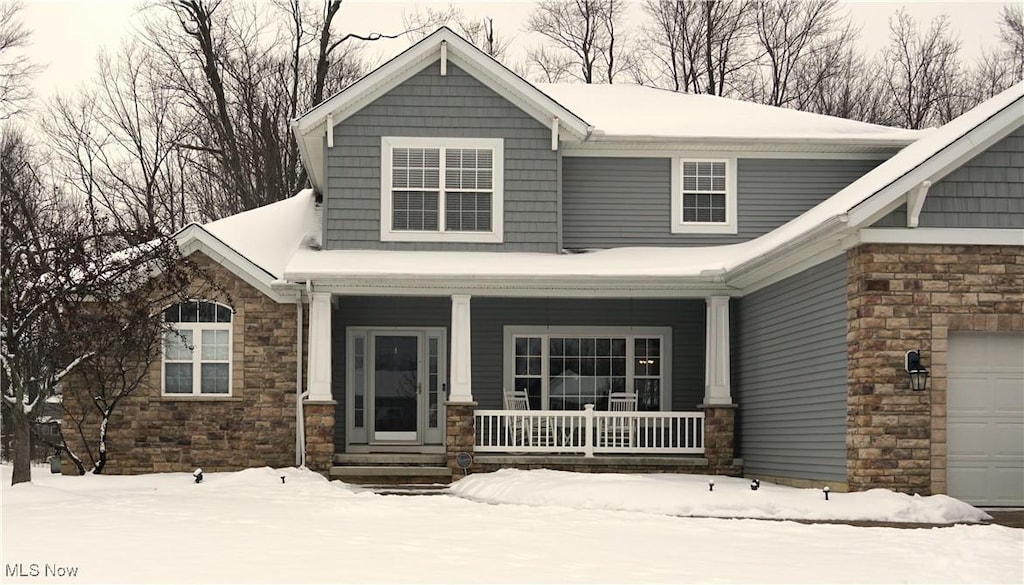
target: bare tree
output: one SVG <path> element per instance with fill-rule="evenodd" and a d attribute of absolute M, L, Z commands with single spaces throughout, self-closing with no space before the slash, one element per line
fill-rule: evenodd
<path fill-rule="evenodd" d="M 7 119 L 19 113 L 24 107 L 31 95 L 31 80 L 38 71 L 37 67 L 30 59 L 26 50 L 31 35 L 17 17 L 22 5 L 18 2 L 9 1 L 0 3 L 0 120 Z"/>
<path fill-rule="evenodd" d="M 45 402 L 68 375 L 84 362 L 108 351 L 107 343 L 101 343 L 92 319 L 83 319 L 85 307 L 114 306 L 128 299 L 157 274 L 163 286 L 174 281 L 179 271 L 179 255 L 172 239 L 145 230 L 123 231 L 105 216 L 89 222 L 81 208 L 42 180 L 36 156 L 20 130 L 5 126 L 0 141 L 0 218 L 4 227 L 0 241 L 0 254 L 5 260 L 0 266 L 0 359 L 3 375 L 2 403 L 12 420 L 14 444 L 14 484 L 30 480 L 28 430 Z"/>
<path fill-rule="evenodd" d="M 797 82 L 801 70 L 817 52 L 827 52 L 834 46 L 843 46 L 852 29 L 848 22 L 836 33 L 839 17 L 837 0 L 775 0 L 755 4 L 752 13 L 760 57 L 758 66 L 753 68 L 753 81 L 750 94 L 744 97 L 758 102 L 778 106 L 786 105 L 799 96 L 795 95 L 805 87 Z"/>
<path fill-rule="evenodd" d="M 1024 78 L 1024 10 L 1020 6 L 1006 5 L 1001 10 L 998 23 L 999 29 L 999 45 L 994 49 L 983 51 L 970 74 L 970 81 L 967 86 L 971 89 L 971 101 L 980 102 L 1001 92 Z"/>
<path fill-rule="evenodd" d="M 151 12 L 145 27 L 146 43 L 152 55 L 151 64 L 174 94 L 179 127 L 189 130 L 179 143 L 179 162 L 189 171 L 183 176 L 202 219 L 215 219 L 288 197 L 308 185 L 306 171 L 301 165 L 298 147 L 291 135 L 290 121 L 357 79 L 365 68 L 356 43 L 403 36 L 407 31 L 338 34 L 342 0 L 324 0 L 318 9 L 303 0 L 275 0 L 271 7 L 230 0 L 165 0 Z"/>
<path fill-rule="evenodd" d="M 615 0 L 546 0 L 539 3 L 527 21 L 527 28 L 545 37 L 560 51 L 568 55 L 575 71 L 570 70 L 572 77 L 586 83 L 594 83 L 603 77 L 610 83 L 614 80 L 616 53 L 616 27 L 623 14 L 624 6 Z M 552 59 L 550 52 L 542 56 L 538 48 L 528 53 L 528 58 L 545 72 L 553 70 L 551 62 L 561 63 L 561 59 Z M 540 64 L 539 59 L 547 59 L 548 63 Z"/>
<path fill-rule="evenodd" d="M 533 68 L 538 72 L 530 74 L 534 79 L 543 83 L 559 83 L 572 78 L 572 69 L 575 67 L 570 57 L 561 52 L 552 50 L 543 44 L 528 50 L 528 58 Z"/>
<path fill-rule="evenodd" d="M 876 74 L 877 66 L 864 55 L 855 44 L 855 36 L 849 28 L 836 33 L 840 37 L 836 42 L 827 44 L 820 50 L 813 52 L 796 72 L 794 99 L 787 105 L 798 110 L 874 123 L 886 123 L 891 117 L 881 81 Z"/>
<path fill-rule="evenodd" d="M 884 59 L 883 75 L 887 96 L 892 104 L 893 118 L 890 122 L 907 128 L 918 129 L 934 124 L 940 124 L 960 114 L 967 108 L 968 102 L 964 99 L 963 72 L 959 59 L 960 42 L 951 34 L 948 16 L 935 17 L 926 31 L 918 31 L 917 22 L 904 10 L 900 10 L 890 20 L 890 41 L 883 53 Z"/>
<path fill-rule="evenodd" d="M 417 41 L 441 26 L 447 26 L 485 53 L 500 62 L 505 62 L 512 41 L 511 37 L 496 33 L 493 17 L 476 18 L 468 17 L 460 6 L 450 5 L 443 9 L 436 9 L 429 7 L 417 8 L 413 13 L 403 13 L 403 23 L 411 40 Z"/>
<path fill-rule="evenodd" d="M 1024 79 L 1024 8 L 1018 4 L 1007 4 L 1002 7 L 1000 15 L 999 26 L 1000 32 L 999 36 L 1002 46 L 1001 52 L 1010 72 L 1011 83 Z"/>
<path fill-rule="evenodd" d="M 92 225 L 102 215 L 112 218 L 122 229 L 172 233 L 196 216 L 185 190 L 186 184 L 181 172 L 179 144 L 184 140 L 188 130 L 176 116 L 175 96 L 151 67 L 138 42 L 127 42 L 114 59 L 102 54 L 98 60 L 97 83 L 90 89 L 80 91 L 74 98 L 58 97 L 50 105 L 44 125 L 56 153 L 57 171 L 68 189 L 79 192 L 85 200 Z"/>
<path fill-rule="evenodd" d="M 741 77 L 757 57 L 752 48 L 754 2 L 749 0 L 710 0 L 706 2 L 692 2 L 681 0 L 645 0 L 644 10 L 650 20 L 645 30 L 645 39 L 659 84 L 677 91 L 718 95 L 733 95 L 742 84 Z"/>

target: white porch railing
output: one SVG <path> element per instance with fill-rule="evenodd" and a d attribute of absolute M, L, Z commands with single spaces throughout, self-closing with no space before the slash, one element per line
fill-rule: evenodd
<path fill-rule="evenodd" d="M 583 411 L 475 410 L 475 452 L 551 453 L 581 453 L 588 457 L 598 453 L 640 454 L 703 454 L 704 412 L 610 412 L 593 410 L 593 405 L 586 405 Z"/>

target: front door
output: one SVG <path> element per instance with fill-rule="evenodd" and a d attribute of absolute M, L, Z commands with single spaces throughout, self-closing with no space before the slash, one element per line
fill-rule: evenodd
<path fill-rule="evenodd" d="M 411 334 L 374 334 L 373 339 L 373 369 L 371 391 L 373 406 L 374 440 L 378 441 L 419 442 L 419 418 L 422 389 L 421 335 Z"/>
<path fill-rule="evenodd" d="M 445 329 L 348 328 L 347 337 L 346 416 L 347 422 L 346 443 L 357 446 L 388 445 L 392 446 L 443 445 L 446 358 Z"/>

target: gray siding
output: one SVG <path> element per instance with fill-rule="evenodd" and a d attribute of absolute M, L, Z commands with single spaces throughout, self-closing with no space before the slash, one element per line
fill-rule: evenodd
<path fill-rule="evenodd" d="M 919 226 L 924 227 L 967 228 L 1024 228 L 1024 128 L 1019 128 L 964 165 L 933 185 L 930 189 L 919 218 Z M 906 205 L 902 206 L 877 222 L 874 227 L 906 227 Z"/>
<path fill-rule="evenodd" d="M 358 297 L 340 296 L 335 299 L 336 305 L 332 312 L 332 395 L 337 403 L 335 415 L 335 451 L 340 452 L 344 449 L 346 424 L 345 412 L 346 376 L 346 326 L 379 327 L 444 327 L 450 330 L 451 300 L 443 297 Z"/>
<path fill-rule="evenodd" d="M 737 424 L 739 455 L 744 459 L 744 473 L 824 480 L 846 481 L 847 346 L 846 339 L 846 256 L 840 256 L 742 298 L 736 304 L 736 336 L 733 340 L 733 394 L 739 406 Z"/>
<path fill-rule="evenodd" d="M 472 368 L 474 397 L 482 409 L 501 407 L 504 325 L 637 326 L 672 327 L 672 409 L 677 410 L 693 410 L 702 401 L 704 393 L 704 337 L 705 308 L 703 300 L 557 299 L 522 299 L 475 297 L 472 301 Z M 357 297 L 338 296 L 332 318 L 332 393 L 336 402 L 335 448 L 341 452 L 345 443 L 345 329 L 350 326 L 413 327 L 450 327 L 451 301 L 446 297 Z"/>
<path fill-rule="evenodd" d="M 567 248 L 605 248 L 622 246 L 713 245 L 737 243 L 758 237 L 789 221 L 837 192 L 879 164 L 876 160 L 741 159 L 737 161 L 738 234 L 732 235 L 672 234 L 670 226 L 670 186 L 671 158 L 625 158 L 565 157 L 563 161 L 563 245 Z"/>
<path fill-rule="evenodd" d="M 465 250 L 554 252 L 558 251 L 557 230 L 557 153 L 550 149 L 550 130 L 499 95 L 450 63 L 445 77 L 439 76 L 438 65 L 434 63 L 336 126 L 333 146 L 327 153 L 327 191 L 325 195 L 325 248 Z M 401 243 L 380 241 L 380 136 L 504 138 L 504 244 Z"/>

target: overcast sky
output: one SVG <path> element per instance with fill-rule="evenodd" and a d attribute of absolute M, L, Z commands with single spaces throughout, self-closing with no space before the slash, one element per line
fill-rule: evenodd
<path fill-rule="evenodd" d="M 140 2 L 131 0 L 28 0 L 22 13 L 23 22 L 33 33 L 31 51 L 32 57 L 46 68 L 36 81 L 37 96 L 46 97 L 56 91 L 70 91 L 91 77 L 97 53 L 105 47 L 112 50 L 137 26 Z M 973 59 L 983 47 L 992 47 L 997 30 L 996 21 L 1002 2 L 858 2 L 846 2 L 854 23 L 862 26 L 862 42 L 872 55 L 886 42 L 888 19 L 900 6 L 905 6 L 921 24 L 925 24 L 938 14 L 947 13 L 961 41 L 964 58 Z M 403 2 L 379 0 L 347 0 L 339 15 L 342 32 L 395 32 L 401 30 L 403 12 L 414 12 L 417 6 L 446 7 L 450 2 Z M 473 2 L 455 2 L 469 15 L 494 17 L 497 31 L 514 37 L 512 55 L 521 59 L 526 47 L 537 41 L 522 30 L 533 3 L 520 1 Z M 380 63 L 409 45 L 406 39 L 387 44 L 374 42 L 365 54 Z M 634 20 L 639 19 L 639 7 L 633 6 Z"/>

